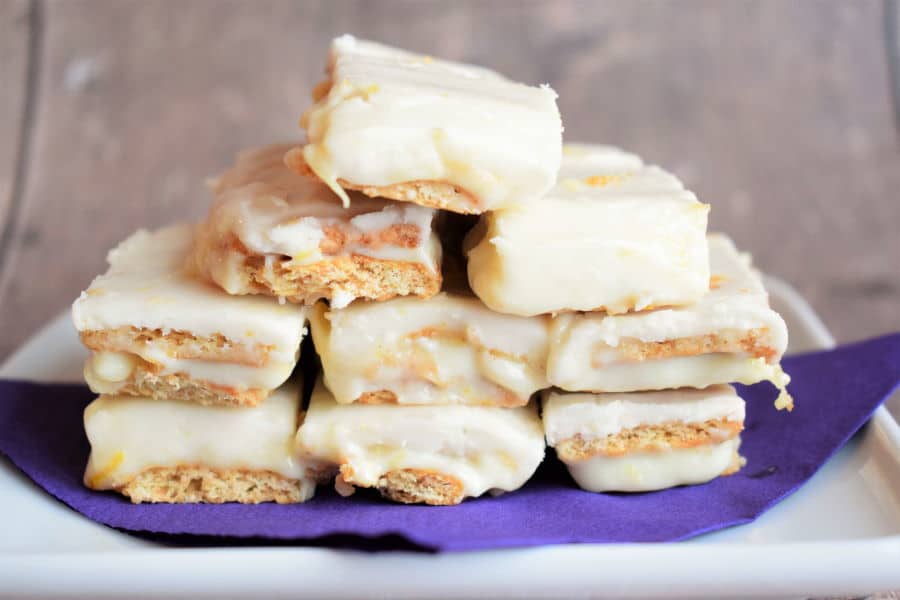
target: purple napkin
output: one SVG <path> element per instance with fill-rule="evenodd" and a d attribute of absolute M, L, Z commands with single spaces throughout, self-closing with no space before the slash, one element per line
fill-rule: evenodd
<path fill-rule="evenodd" d="M 488 497 L 467 501 L 455 508 L 394 505 L 366 493 L 345 500 L 323 486 L 312 501 L 297 505 L 133 505 L 116 494 L 87 491 L 80 483 L 89 448 L 82 429 L 82 411 L 93 395 L 81 385 L 49 385 L 10 381 L 0 382 L 0 451 L 39 485 L 80 513 L 97 522 L 133 532 L 169 534 L 165 539 L 179 543 L 294 543 L 379 549 L 401 547 L 435 551 L 453 551 L 582 542 L 644 542 L 677 540 L 751 521 L 806 482 L 864 423 L 897 386 L 900 375 L 900 333 L 828 351 L 790 357 L 784 361 L 797 407 L 791 414 L 773 409 L 774 391 L 768 383 L 739 389 L 749 406 L 742 450 L 749 463 L 740 473 L 702 485 L 642 494 L 592 494 L 578 489 L 551 451 L 535 477 L 522 490 L 495 498 Z"/>

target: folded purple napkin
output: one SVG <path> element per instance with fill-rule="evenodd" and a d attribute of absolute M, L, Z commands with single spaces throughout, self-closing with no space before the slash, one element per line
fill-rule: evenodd
<path fill-rule="evenodd" d="M 345 500 L 323 486 L 312 501 L 297 505 L 134 505 L 114 493 L 93 492 L 82 487 L 82 475 L 89 448 L 82 429 L 82 411 L 93 395 L 83 386 L 27 383 L 19 381 L 0 381 L 0 451 L 41 487 L 89 519 L 120 529 L 141 533 L 170 534 L 162 539 L 179 543 L 292 543 L 350 546 L 377 549 L 401 547 L 435 551 L 453 551 L 581 542 L 644 542 L 677 540 L 751 521 L 806 482 L 864 423 L 900 382 L 900 333 L 827 351 L 786 358 L 784 368 L 794 378 L 790 387 L 797 404 L 792 414 L 773 409 L 774 389 L 767 383 L 739 389 L 748 404 L 742 451 L 749 463 L 740 473 L 702 485 L 641 494 L 593 494 L 579 490 L 551 452 L 531 482 L 515 493 L 466 501 L 455 507 L 399 506 L 364 493 Z"/>

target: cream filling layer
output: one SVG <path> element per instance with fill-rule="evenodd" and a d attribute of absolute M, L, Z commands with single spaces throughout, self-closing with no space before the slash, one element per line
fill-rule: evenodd
<path fill-rule="evenodd" d="M 217 469 L 241 469 L 270 471 L 291 479 L 306 479 L 309 464 L 297 456 L 294 439 L 299 419 L 300 391 L 298 385 L 290 384 L 281 387 L 255 408 L 211 407 L 179 402 L 128 396 L 100 396 L 84 410 L 84 427 L 92 449 L 85 475 L 85 483 L 93 489 L 110 489 L 126 484 L 132 477 L 149 468 L 194 465 Z M 314 486 L 310 481 L 310 496 Z"/>
<path fill-rule="evenodd" d="M 320 381 L 315 388 L 305 420 L 297 435 L 297 443 L 302 453 L 313 460 L 348 466 L 353 471 L 347 482 L 364 487 L 376 486 L 380 477 L 393 470 L 418 469 L 439 473 L 455 478 L 462 484 L 464 496 L 478 496 L 489 490 L 511 491 L 523 485 L 534 472 L 544 456 L 543 433 L 535 402 L 521 408 L 504 408 L 477 406 L 399 406 L 355 404 L 340 405 Z"/>
<path fill-rule="evenodd" d="M 638 392 L 593 394 L 587 393 L 562 393 L 552 390 L 545 392 L 542 404 L 542 416 L 548 445 L 555 446 L 562 441 L 577 436 L 587 440 L 602 438 L 642 426 L 660 425 L 668 422 L 701 423 L 711 420 L 721 420 L 743 422 L 745 415 L 745 404 L 731 385 L 716 385 L 701 389 L 688 388 Z"/>
<path fill-rule="evenodd" d="M 378 303 L 359 303 L 342 310 L 328 310 L 321 304 L 314 309 L 311 322 L 316 348 L 322 360 L 325 381 L 340 403 L 352 402 L 365 392 L 392 391 L 400 404 L 487 404 L 524 405 L 534 392 L 547 386 L 546 374 L 547 322 L 544 318 L 526 319 L 491 313 L 476 300 L 441 294 L 429 300 L 401 299 Z"/>
<path fill-rule="evenodd" d="M 333 42 L 331 52 L 331 76 L 333 83 L 328 93 L 303 118 L 309 141 L 303 152 L 307 165 L 349 205 L 349 196 L 339 187 L 338 178 L 358 185 L 385 186 L 414 181 L 441 181 L 459 186 L 477 198 L 477 206 L 447 206 L 462 212 L 475 212 L 537 200 L 553 183 L 560 165 L 562 124 L 556 104 L 556 94 L 548 87 L 531 87 L 509 81 L 486 69 L 438 60 L 395 49 L 385 53 L 370 43 L 344 35 Z"/>
<path fill-rule="evenodd" d="M 688 485 L 704 483 L 717 477 L 730 468 L 740 443 L 739 437 L 719 443 L 692 448 L 657 452 L 634 452 L 618 457 L 610 457 L 599 455 L 580 461 L 565 461 L 570 473 L 581 488 L 593 492 L 642 492 L 658 490 L 681 485 Z"/>
<path fill-rule="evenodd" d="M 257 367 L 225 362 L 188 359 L 174 359 L 167 357 L 156 364 L 161 366 L 160 375 L 183 375 L 194 381 L 243 390 L 250 389 L 272 390 L 276 388 L 286 381 L 293 371 L 296 361 L 281 363 L 270 361 L 265 366 Z M 86 381 L 94 393 L 115 394 L 128 383 L 141 362 L 139 358 L 129 353 L 95 352 L 86 361 L 84 371 Z"/>

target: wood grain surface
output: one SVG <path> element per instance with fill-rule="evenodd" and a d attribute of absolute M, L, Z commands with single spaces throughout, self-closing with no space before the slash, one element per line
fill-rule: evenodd
<path fill-rule="evenodd" d="M 59 1 L 0 0 L 0 223 L 4 234 L 0 272 L 0 359 L 43 323 L 68 305 L 103 267 L 106 250 L 135 229 L 203 215 L 209 202 L 202 180 L 228 165 L 236 151 L 247 146 L 298 137 L 297 121 L 321 72 L 328 39 L 346 31 L 436 55 L 487 64 L 525 82 L 548 82 L 558 91 L 568 139 L 620 144 L 677 173 L 712 207 L 712 227 L 729 233 L 753 254 L 761 268 L 796 284 L 842 341 L 900 329 L 900 152 L 885 51 L 885 12 L 881 1 L 643 2 L 391 2 Z"/>

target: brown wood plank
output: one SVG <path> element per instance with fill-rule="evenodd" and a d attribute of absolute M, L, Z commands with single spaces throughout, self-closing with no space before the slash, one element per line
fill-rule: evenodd
<path fill-rule="evenodd" d="M 755 253 L 760 266 L 798 285 L 842 340 L 900 328 L 898 268 L 900 204 L 893 198 L 900 183 L 900 158 L 891 110 L 883 46 L 881 2 L 719 2 L 706 0 L 674 3 L 508 2 L 165 2 L 95 2 L 82 0 L 48 4 L 29 176 L 0 294 L 0 358 L 75 297 L 102 268 L 105 251 L 134 229 L 202 215 L 208 202 L 202 178 L 226 166 L 240 147 L 298 136 L 296 120 L 306 105 L 310 87 L 319 79 L 328 38 L 345 30 L 437 55 L 485 63 L 527 82 L 549 82 L 557 89 L 569 139 L 616 143 L 637 151 L 681 175 L 713 208 L 712 224 Z"/>
<path fill-rule="evenodd" d="M 16 176 L 20 166 L 20 154 L 24 117 L 25 100 L 27 87 L 30 29 L 28 0 L 10 0 L 0 4 L 0 91 L 0 164 L 0 272 L 3 268 L 3 232 L 9 219 L 14 196 Z"/>

